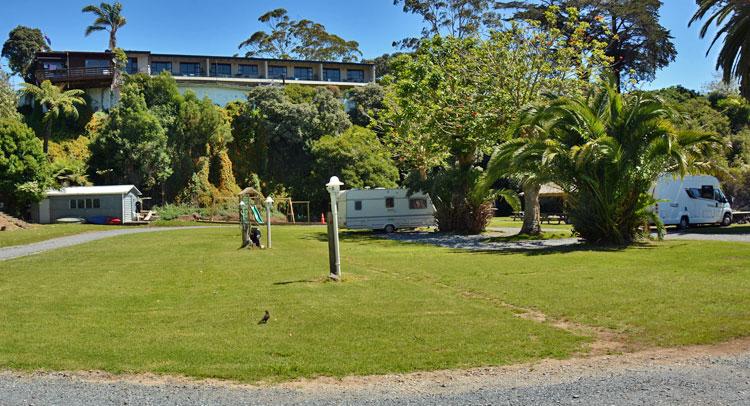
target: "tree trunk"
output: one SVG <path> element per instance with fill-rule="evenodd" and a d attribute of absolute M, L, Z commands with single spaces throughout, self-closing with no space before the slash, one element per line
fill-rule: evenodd
<path fill-rule="evenodd" d="M 52 126 L 50 120 L 45 126 L 44 136 L 43 141 L 43 151 L 46 155 L 48 153 L 48 149 L 49 141 L 51 137 Z"/>
<path fill-rule="evenodd" d="M 524 196 L 524 218 L 522 227 L 519 234 L 532 235 L 540 235 L 542 231 L 541 229 L 540 216 L 539 193 L 542 185 L 537 184 L 532 184 L 523 186 Z"/>
<path fill-rule="evenodd" d="M 119 62 L 117 59 L 115 51 L 116 47 L 116 30 L 110 30 L 109 48 L 112 53 L 113 57 L 113 66 L 114 64 L 113 75 L 111 89 L 113 97 L 111 99 L 110 107 L 113 107 L 114 103 L 119 102 L 120 96 L 120 84 L 121 76 Z"/>

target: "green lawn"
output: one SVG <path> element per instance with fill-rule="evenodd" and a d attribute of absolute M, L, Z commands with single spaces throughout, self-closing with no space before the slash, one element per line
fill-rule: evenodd
<path fill-rule="evenodd" d="M 541 235 L 535 236 L 517 234 L 492 237 L 485 239 L 486 242 L 511 242 L 532 241 L 543 240 L 558 239 L 573 238 L 575 235 L 569 230 L 556 230 L 554 231 L 543 231 Z"/>
<path fill-rule="evenodd" d="M 2 263 L 0 271 L 0 368 L 73 370 L 100 369 L 115 372 L 151 372 L 252 381 L 293 379 L 300 376 L 367 374 L 506 364 L 551 357 L 562 358 L 585 349 L 591 338 L 518 317 L 502 302 L 538 310 L 556 318 L 609 328 L 624 334 L 633 346 L 667 346 L 718 342 L 750 334 L 750 244 L 710 242 L 662 242 L 621 250 L 572 249 L 530 253 L 475 253 L 385 240 L 366 233 L 342 234 L 343 283 L 327 283 L 327 249 L 322 227 L 275 227 L 273 250 L 238 250 L 239 231 L 233 228 L 171 231 L 118 237 Z M 255 324 L 267 308 L 273 317 L 267 326 Z M 152 247 L 136 251 L 132 247 Z"/>
<path fill-rule="evenodd" d="M 50 225 L 36 225 L 29 229 L 21 229 L 10 231 L 4 231 L 0 232 L 0 247 L 4 247 L 16 245 L 22 245 L 64 236 L 78 234 L 86 232 L 107 230 L 119 226 L 86 224 L 52 224 Z"/>

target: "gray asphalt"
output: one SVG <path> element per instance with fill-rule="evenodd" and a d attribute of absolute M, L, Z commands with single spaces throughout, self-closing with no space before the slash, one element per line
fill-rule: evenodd
<path fill-rule="evenodd" d="M 0 373 L 0 405 L 232 405 L 259 404 L 342 405 L 641 405 L 750 405 L 750 352 L 746 351 L 732 355 L 704 355 L 675 359 L 641 358 L 634 360 L 627 355 L 580 362 L 551 361 L 551 365 L 529 365 L 490 372 L 442 374 L 375 377 L 369 384 L 365 377 L 353 382 L 329 380 L 322 384 L 290 384 L 260 387 L 215 383 L 203 384 L 193 381 L 173 383 L 157 381 L 143 383 L 113 379 L 100 380 L 59 373 L 43 373 L 28 375 L 8 372 Z"/>
<path fill-rule="evenodd" d="M 0 261 L 26 256 L 57 249 L 86 243 L 102 239 L 123 235 L 164 231 L 208 228 L 217 226 L 188 226 L 184 227 L 153 227 L 123 228 L 101 231 L 88 232 L 75 235 L 60 237 L 30 244 L 0 248 Z"/>

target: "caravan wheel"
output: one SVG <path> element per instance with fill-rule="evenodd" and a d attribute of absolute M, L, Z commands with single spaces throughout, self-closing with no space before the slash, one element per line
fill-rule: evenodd
<path fill-rule="evenodd" d="M 395 232 L 396 230 L 395 226 L 391 224 L 384 226 L 384 231 L 389 234 Z"/>

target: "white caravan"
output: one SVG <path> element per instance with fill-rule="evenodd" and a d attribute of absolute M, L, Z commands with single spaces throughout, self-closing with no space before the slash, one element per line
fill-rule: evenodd
<path fill-rule="evenodd" d="M 665 225 L 675 225 L 683 229 L 695 224 L 720 224 L 724 226 L 730 225 L 732 221 L 732 210 L 729 202 L 720 188 L 719 182 L 715 177 L 703 175 L 695 176 L 676 177 L 672 175 L 663 175 L 658 180 L 652 191 L 654 197 L 658 202 L 655 209 Z"/>
<path fill-rule="evenodd" d="M 407 189 L 391 189 L 377 188 L 375 189 L 353 189 L 339 192 L 337 207 L 339 224 L 348 229 L 366 229 L 383 230 L 389 233 L 402 228 L 412 228 L 434 226 L 435 222 L 434 214 L 435 210 L 432 201 L 428 195 L 416 192 L 409 197 Z"/>

